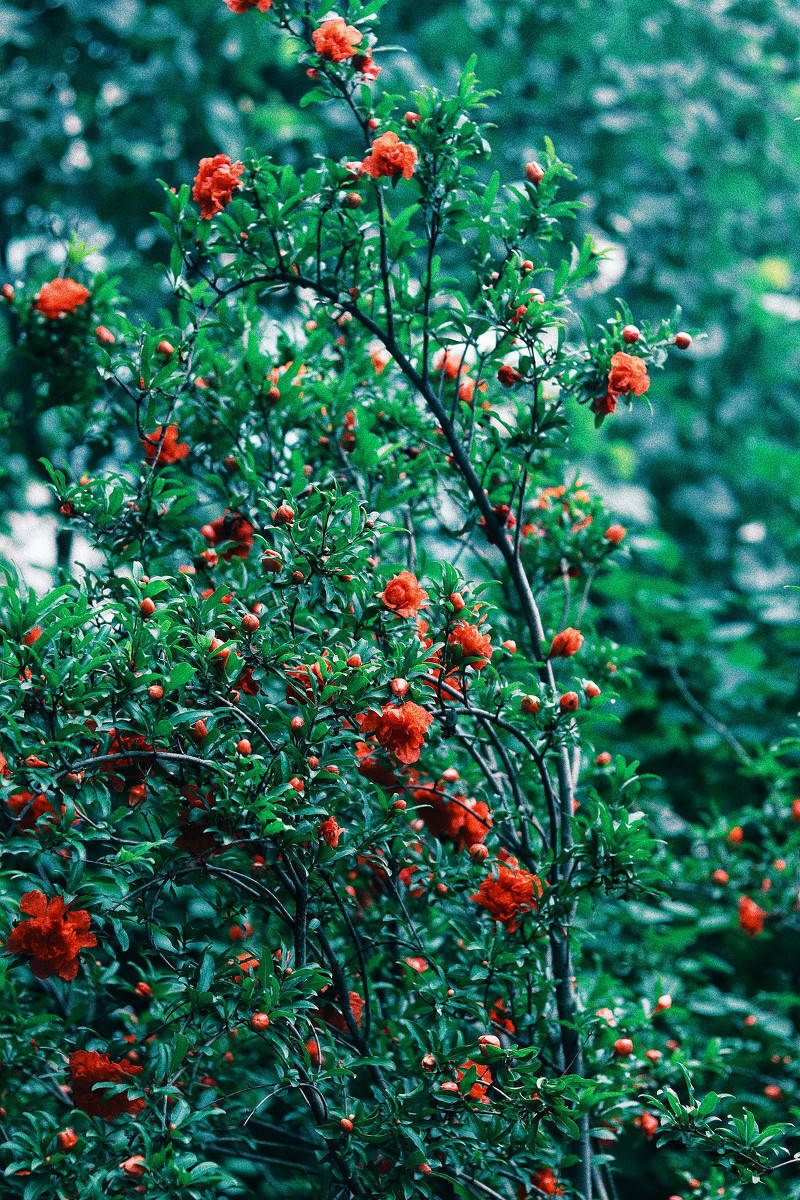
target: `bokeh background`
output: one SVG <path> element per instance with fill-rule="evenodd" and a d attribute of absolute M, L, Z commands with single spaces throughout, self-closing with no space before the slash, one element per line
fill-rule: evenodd
<path fill-rule="evenodd" d="M 599 322 L 622 296 L 638 321 L 682 307 L 684 328 L 706 333 L 653 384 L 653 408 L 623 409 L 597 434 L 581 409 L 573 442 L 584 472 L 630 531 L 631 563 L 601 585 L 608 630 L 642 652 L 640 681 L 627 698 L 615 744 L 662 778 L 658 787 L 676 814 L 711 822 L 731 805 L 760 796 L 759 771 L 742 754 L 786 735 L 798 710 L 800 449 L 800 298 L 796 289 L 800 235 L 800 7 L 788 0 L 392 0 L 382 14 L 383 86 L 452 85 L 473 51 L 482 81 L 499 92 L 487 111 L 498 167 L 512 180 L 549 134 L 578 177 L 572 191 L 585 202 L 573 236 L 589 231 L 609 252 L 586 303 Z M 350 133 L 325 113 L 296 104 L 308 84 L 288 46 L 254 14 L 235 18 L 220 0 L 6 0 L 0 4 L 0 272 L 3 281 L 48 280 L 63 260 L 66 240 L 74 234 L 95 249 L 89 265 L 120 276 L 131 310 L 153 319 L 170 301 L 161 279 L 166 246 L 149 212 L 162 204 L 157 179 L 173 184 L 192 180 L 199 157 L 223 151 L 235 158 L 251 145 L 282 160 L 304 163 L 317 152 L 346 152 Z M 6 373 L 0 440 L 0 521 L 5 554 L 34 568 L 52 560 L 51 505 L 35 465 L 40 453 L 57 454 L 58 425 L 28 421 L 18 380 Z"/>

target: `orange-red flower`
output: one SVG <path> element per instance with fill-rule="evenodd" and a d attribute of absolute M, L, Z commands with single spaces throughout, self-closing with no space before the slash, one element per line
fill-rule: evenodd
<path fill-rule="evenodd" d="M 488 660 L 492 657 L 493 651 L 489 635 L 482 632 L 478 624 L 472 625 L 465 621 L 461 621 L 456 624 L 448 637 L 448 643 L 452 646 L 459 646 L 463 656 L 477 659 L 470 663 L 474 670 L 480 670 L 487 665 Z"/>
<path fill-rule="evenodd" d="M 48 900 L 44 893 L 34 890 L 24 894 L 20 901 L 20 912 L 28 914 L 29 919 L 20 921 L 11 931 L 6 942 L 6 948 L 9 952 L 27 957 L 32 971 L 37 978 L 46 978 L 56 975 L 65 980 L 74 979 L 77 973 L 81 949 L 97 945 L 96 936 L 89 932 L 90 914 L 85 910 L 69 911 L 62 896 Z"/>
<path fill-rule="evenodd" d="M 159 444 L 164 427 L 159 425 L 153 432 L 148 434 L 142 439 L 145 455 L 148 461 L 156 460 L 156 465 L 172 464 L 186 457 L 190 451 L 189 443 L 179 442 L 179 434 L 178 425 L 170 424 L 167 428 L 159 449 Z"/>
<path fill-rule="evenodd" d="M 548 657 L 569 657 L 577 653 L 585 639 L 579 629 L 568 627 L 554 636 Z"/>
<path fill-rule="evenodd" d="M 316 51 L 322 57 L 332 62 L 341 62 L 353 57 L 356 48 L 362 39 L 362 33 L 356 28 L 347 24 L 342 17 L 334 17 L 325 20 L 319 28 L 313 31 L 312 37 Z"/>
<path fill-rule="evenodd" d="M 194 180 L 192 197 L 201 207 L 201 217 L 208 219 L 221 211 L 229 203 L 234 189 L 241 187 L 240 177 L 244 170 L 243 164 L 239 162 L 232 163 L 228 155 L 218 154 L 200 160 L 198 172 Z"/>
<path fill-rule="evenodd" d="M 764 927 L 764 921 L 769 914 L 750 898 L 743 895 L 739 900 L 738 911 L 739 922 L 741 929 L 753 937 L 762 932 Z"/>
<path fill-rule="evenodd" d="M 236 14 L 240 14 L 248 11 L 256 6 L 260 12 L 267 12 L 272 6 L 272 0 L 224 0 L 224 2 L 229 9 Z"/>
<path fill-rule="evenodd" d="M 385 704 L 380 714 L 372 710 L 357 717 L 362 732 L 375 733 L 380 745 L 394 753 L 399 761 L 408 764 L 418 761 L 426 732 L 434 717 L 424 708 L 412 702 L 407 702 L 399 705 Z"/>
<path fill-rule="evenodd" d="M 401 141 L 396 133 L 388 132 L 375 139 L 372 145 L 371 152 L 362 162 L 360 170 L 375 179 L 385 177 L 394 179 L 401 176 L 410 180 L 416 167 L 418 157 L 416 149 L 409 144 Z"/>
<path fill-rule="evenodd" d="M 618 351 L 611 357 L 611 366 L 608 378 L 608 389 L 610 393 L 621 395 L 632 391 L 637 397 L 642 395 L 649 389 L 650 381 L 647 371 L 647 366 L 643 359 L 628 354 L 622 351 Z"/>
<path fill-rule="evenodd" d="M 75 1051 L 70 1056 L 69 1061 L 72 1095 L 75 1106 L 90 1115 L 110 1120 L 124 1113 L 134 1115 L 141 1111 L 145 1103 L 143 1099 L 129 1099 L 129 1092 L 120 1092 L 110 1096 L 106 1089 L 92 1090 L 95 1084 L 107 1082 L 117 1084 L 126 1082 L 130 1076 L 141 1074 L 142 1068 L 125 1061 L 112 1061 L 108 1055 L 92 1051 Z"/>
<path fill-rule="evenodd" d="M 85 303 L 89 297 L 90 293 L 86 287 L 69 278 L 56 278 L 42 287 L 35 303 L 34 308 L 50 319 L 56 319 L 73 312 Z"/>
<path fill-rule="evenodd" d="M 420 585 L 415 575 L 408 570 L 404 570 L 388 581 L 380 597 L 385 605 L 398 615 L 402 617 L 410 617 L 416 615 L 422 607 L 427 607 L 428 594 Z"/>
<path fill-rule="evenodd" d="M 516 931 L 525 913 L 536 910 L 543 889 L 538 877 L 519 867 L 518 860 L 512 856 L 506 856 L 506 861 L 499 865 L 497 875 L 491 875 L 481 883 L 479 891 L 470 898 L 486 909 L 496 921 L 503 924 L 510 933 Z"/>

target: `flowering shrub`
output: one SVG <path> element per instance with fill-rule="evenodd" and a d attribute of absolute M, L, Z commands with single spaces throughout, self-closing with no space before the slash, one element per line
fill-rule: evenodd
<path fill-rule="evenodd" d="M 111 280 L 22 285 L 6 295 L 18 360 L 42 405 L 56 406 L 88 469 L 76 476 L 49 466 L 61 516 L 102 558 L 39 598 L 9 579 L 4 590 L 0 742 L 4 831 L 2 1100 L 9 1196 L 127 1195 L 131 1181 L 148 1196 L 375 1196 L 390 1196 L 611 1197 L 617 1154 L 661 1154 L 672 1185 L 729 1196 L 785 1166 L 780 1122 L 761 1130 L 741 1104 L 720 1115 L 712 1085 L 729 1051 L 703 1020 L 677 957 L 688 940 L 658 946 L 641 928 L 689 915 L 669 896 L 670 864 L 638 806 L 647 782 L 609 749 L 614 705 L 635 678 L 630 653 L 607 637 L 595 588 L 625 553 L 625 530 L 570 466 L 569 436 L 576 405 L 588 406 L 600 424 L 651 389 L 649 372 L 691 341 L 671 320 L 637 329 L 622 306 L 586 341 L 575 304 L 598 259 L 590 241 L 566 251 L 559 246 L 573 207 L 557 190 L 570 173 L 550 144 L 508 184 L 477 171 L 491 150 L 478 116 L 485 99 L 468 65 L 454 97 L 427 90 L 407 98 L 379 92 L 375 6 L 349 2 L 343 16 L 288 0 L 234 3 L 236 18 L 284 29 L 313 84 L 307 103 L 338 103 L 350 119 L 347 157 L 319 160 L 302 173 L 251 154 L 241 164 L 212 146 L 194 181 L 165 191 L 175 314 L 164 328 L 141 326 L 122 314 Z M 747 895 L 753 872 L 732 862 L 743 899 L 690 919 L 691 929 L 728 927 L 746 948 L 793 908 L 791 892 L 768 912 Z M 780 875 L 798 842 L 776 828 L 782 808 L 771 798 L 763 820 L 751 858 L 780 838 Z M 714 902 L 731 873 L 695 883 Z M 454 260 L 471 271 L 463 290 L 447 274 Z M 124 442 L 128 468 L 114 468 L 108 447 Z M 788 1015 L 771 1036 L 783 1045 L 793 1034 Z"/>

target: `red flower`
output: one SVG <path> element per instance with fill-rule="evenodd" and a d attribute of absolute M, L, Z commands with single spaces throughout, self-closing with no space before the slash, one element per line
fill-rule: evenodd
<path fill-rule="evenodd" d="M 422 607 L 427 607 L 428 593 L 422 589 L 415 575 L 408 570 L 404 570 L 388 581 L 380 597 L 385 605 L 399 616 L 404 617 L 410 617 L 416 615 Z"/>
<path fill-rule="evenodd" d="M 456 379 L 461 373 L 466 371 L 463 361 L 463 354 L 445 349 L 441 349 L 434 358 L 433 365 L 433 370 L 439 372 L 443 371 L 446 377 L 450 379 Z"/>
<path fill-rule="evenodd" d="M 563 1195 L 563 1189 L 560 1185 L 552 1169 L 548 1167 L 538 1170 L 531 1180 L 532 1185 L 541 1193 L 548 1195 L 555 1195 L 559 1196 Z"/>
<path fill-rule="evenodd" d="M 484 1064 L 480 1064 L 468 1059 L 456 1071 L 456 1077 L 459 1082 L 470 1069 L 475 1068 L 478 1077 L 467 1094 L 469 1098 L 479 1099 L 486 1104 L 486 1093 L 492 1082 L 492 1077 L 489 1067 Z"/>
<path fill-rule="evenodd" d="M 448 641 L 451 646 L 459 646 L 464 657 L 474 657 L 478 659 L 470 664 L 475 671 L 483 669 L 492 655 L 493 651 L 489 635 L 482 633 L 479 624 L 471 625 L 464 620 L 455 625 L 448 637 Z"/>
<path fill-rule="evenodd" d="M 345 1033 L 350 1032 L 343 1012 L 326 1003 L 319 1011 L 320 1018 L 330 1025 Z M 349 991 L 348 996 L 349 1007 L 356 1024 L 360 1029 L 365 1001 L 361 995 L 354 991 Z M 333 997 L 338 1001 L 338 995 Z"/>
<path fill-rule="evenodd" d="M 395 179 L 401 176 L 409 180 L 414 172 L 417 162 L 417 152 L 414 147 L 401 141 L 396 133 L 388 132 L 375 139 L 372 145 L 371 152 L 361 163 L 361 171 L 376 179 L 383 177 Z"/>
<path fill-rule="evenodd" d="M 259 694 L 260 690 L 260 685 L 253 677 L 253 667 L 248 667 L 242 671 L 236 681 L 236 687 L 246 694 L 254 696 Z"/>
<path fill-rule="evenodd" d="M 492 510 L 501 528 L 512 529 L 516 524 L 516 518 L 509 505 L 504 504 L 492 506 Z M 482 516 L 479 521 L 480 527 L 486 530 L 486 535 L 488 542 L 492 545 L 497 544 L 493 535 L 488 529 L 486 519 Z"/>
<path fill-rule="evenodd" d="M 352 61 L 352 65 L 357 72 L 363 76 L 366 80 L 375 81 L 381 73 L 381 67 L 375 63 L 370 55 L 356 55 Z"/>
<path fill-rule="evenodd" d="M 497 998 L 489 1011 L 489 1016 L 491 1023 L 501 1028 L 510 1033 L 516 1033 L 516 1027 L 509 1014 L 509 1010 L 501 998 Z"/>
<path fill-rule="evenodd" d="M 584 640 L 582 633 L 577 629 L 568 627 L 554 636 L 548 658 L 563 657 L 569 657 L 578 652 Z"/>
<path fill-rule="evenodd" d="M 287 668 L 285 673 L 289 678 L 297 681 L 303 688 L 302 692 L 291 684 L 287 685 L 286 696 L 287 702 L 308 703 L 315 697 L 315 682 L 319 693 L 328 681 L 324 677 L 331 669 L 327 656 L 327 652 L 323 651 L 322 659 L 308 665 L 303 664 L 295 668 Z"/>
<path fill-rule="evenodd" d="M 240 177 L 244 170 L 243 164 L 239 162 L 232 163 L 228 155 L 218 154 L 213 157 L 207 157 L 200 160 L 192 194 L 194 200 L 201 205 L 201 217 L 209 219 L 219 212 L 229 203 L 234 189 L 241 187 Z"/>
<path fill-rule="evenodd" d="M 21 921 L 12 929 L 6 942 L 8 952 L 29 957 L 31 970 L 37 978 L 47 978 L 56 975 L 65 980 L 74 980 L 78 970 L 80 949 L 97 945 L 96 936 L 89 932 L 90 914 L 85 910 L 68 911 L 63 897 L 55 897 L 50 900 L 41 891 L 32 891 L 24 894 L 20 901 L 20 911 L 29 915 L 30 919 Z"/>
<path fill-rule="evenodd" d="M 361 42 L 363 34 L 356 28 L 348 25 L 342 17 L 334 17 L 324 21 L 320 27 L 312 32 L 312 37 L 315 49 L 320 56 L 332 62 L 341 62 L 353 57 L 356 46 Z"/>
<path fill-rule="evenodd" d="M 142 1067 L 134 1065 L 124 1060 L 117 1062 L 111 1060 L 107 1055 L 92 1051 L 76 1051 L 71 1054 L 69 1060 L 72 1094 L 74 1105 L 90 1115 L 110 1120 L 124 1113 L 134 1115 L 141 1111 L 145 1104 L 144 1099 L 129 1099 L 129 1094 L 124 1091 L 110 1096 L 105 1089 L 93 1091 L 94 1085 L 101 1082 L 124 1083 L 130 1076 L 142 1073 Z"/>
<path fill-rule="evenodd" d="M 124 757 L 126 751 L 148 752 L 154 751 L 154 747 L 148 743 L 143 735 L 135 733 L 122 733 L 113 727 L 109 732 L 109 744 L 106 754 L 121 756 L 100 764 L 99 771 L 110 775 L 110 784 L 117 791 L 121 791 L 125 788 L 143 782 L 153 763 L 146 757 Z M 97 756 L 100 747 L 95 747 L 93 753 Z M 115 773 L 119 771 L 124 773 L 124 778 Z"/>
<path fill-rule="evenodd" d="M 738 910 L 740 928 L 752 938 L 763 931 L 765 919 L 769 914 L 747 896 L 742 896 L 739 901 Z"/>
<path fill-rule="evenodd" d="M 148 434 L 142 439 L 145 455 L 148 461 L 156 460 L 156 465 L 172 464 L 186 457 L 190 451 L 188 443 L 178 441 L 179 433 L 177 424 L 168 425 L 159 449 L 158 444 L 162 436 L 163 426 L 158 426 L 153 432 Z"/>
<path fill-rule="evenodd" d="M 254 543 L 254 527 L 238 512 L 231 513 L 229 509 L 202 530 L 211 530 L 211 535 L 207 531 L 204 535 L 211 545 L 217 546 L 225 542 L 233 543 L 220 555 L 224 560 L 228 561 L 234 557 L 247 558 Z"/>
<path fill-rule="evenodd" d="M 493 818 L 486 803 L 461 796 L 449 799 L 434 788 L 422 788 L 413 793 L 414 802 L 420 807 L 420 815 L 431 834 L 440 839 L 451 839 L 459 851 L 483 842 L 493 823 Z"/>
<path fill-rule="evenodd" d="M 245 13 L 256 6 L 260 12 L 266 12 L 272 7 L 272 0 L 224 0 L 224 2 L 231 11 L 237 14 Z"/>
<path fill-rule="evenodd" d="M 28 791 L 8 795 L 7 804 L 16 818 L 20 830 L 34 830 L 40 818 L 47 815 L 49 824 L 57 819 L 57 813 L 43 792 L 35 796 Z M 18 815 L 24 812 L 24 816 Z"/>
<path fill-rule="evenodd" d="M 608 391 L 617 395 L 625 394 L 632 391 L 636 396 L 641 396 L 647 391 L 650 385 L 650 381 L 647 371 L 647 366 L 643 359 L 628 354 L 622 351 L 618 351 L 611 357 L 611 366 L 608 378 Z"/>
<path fill-rule="evenodd" d="M 86 287 L 69 278 L 56 278 L 42 287 L 35 303 L 34 308 L 48 318 L 56 319 L 74 311 L 85 303 L 89 297 L 90 293 Z"/>
<path fill-rule="evenodd" d="M 318 836 L 328 844 L 332 848 L 337 848 L 342 830 L 338 825 L 334 817 L 330 816 L 318 825 Z"/>
<path fill-rule="evenodd" d="M 605 416 L 615 413 L 618 401 L 618 395 L 609 391 L 602 396 L 596 398 L 592 401 L 591 410 L 598 416 Z"/>
<path fill-rule="evenodd" d="M 381 715 L 372 710 L 357 717 L 362 732 L 375 733 L 380 745 L 393 752 L 399 761 L 408 764 L 418 761 L 426 732 L 434 717 L 422 707 L 412 702 L 408 702 L 396 706 L 391 704 L 383 706 Z"/>
<path fill-rule="evenodd" d="M 535 911 L 542 893 L 542 886 L 538 877 L 519 867 L 517 858 L 507 856 L 506 863 L 499 866 L 497 875 L 491 875 L 481 883 L 479 891 L 470 898 L 487 910 L 497 922 L 502 923 L 510 933 L 516 931 L 524 914 L 529 911 Z"/>

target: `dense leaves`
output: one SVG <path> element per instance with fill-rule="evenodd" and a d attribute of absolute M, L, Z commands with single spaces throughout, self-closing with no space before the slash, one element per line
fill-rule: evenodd
<path fill-rule="evenodd" d="M 182 175 L 162 191 L 157 219 L 171 245 L 164 315 L 143 322 L 76 239 L 57 280 L 36 265 L 4 295 L 18 439 L 48 478 L 59 523 L 59 583 L 35 594 L 9 570 L 2 596 L 3 1025 L 5 1176 L 10 1195 L 194 1195 L 374 1196 L 436 1196 L 641 1195 L 793 1194 L 797 901 L 800 802 L 792 800 L 798 744 L 763 710 L 744 731 L 708 711 L 720 679 L 765 703 L 778 687 L 752 649 L 760 624 L 747 588 L 706 605 L 695 596 L 708 545 L 631 535 L 624 491 L 606 506 L 610 465 L 626 462 L 617 429 L 663 428 L 671 377 L 715 392 L 713 357 L 682 333 L 662 279 L 635 310 L 606 298 L 597 240 L 575 227 L 574 176 L 547 138 L 517 154 L 513 121 L 500 135 L 484 124 L 492 98 L 468 62 L 449 91 L 406 88 L 414 57 L 382 54 L 375 6 L 350 3 L 335 28 L 302 5 L 281 1 L 213 18 L 277 56 L 304 111 L 327 123 L 334 156 L 264 155 L 213 128 Z M 162 9 L 146 18 L 95 16 L 133 54 Z M 637 104 L 643 80 L 627 43 L 619 73 Z M 730 13 L 703 19 L 730 39 L 756 36 Z M 724 782 L 737 778 L 745 799 L 734 820 Z M 701 299 L 704 313 L 731 306 L 725 289 Z M 634 646 L 660 650 L 661 680 Z M 643 180 L 619 164 L 619 178 L 637 195 Z M 647 483 L 642 431 L 632 444 Z M 649 768 L 670 756 L 661 784 Z"/>

